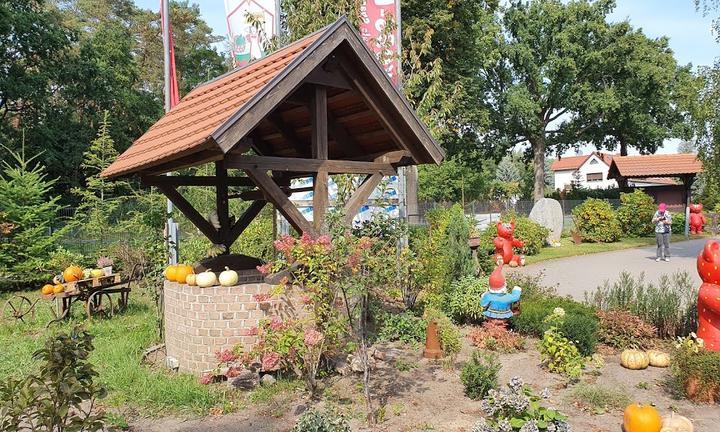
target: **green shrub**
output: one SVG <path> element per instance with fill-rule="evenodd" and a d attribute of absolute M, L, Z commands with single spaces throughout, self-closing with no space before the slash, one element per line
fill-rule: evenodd
<path fill-rule="evenodd" d="M 686 221 L 685 213 L 681 211 L 677 212 L 671 212 L 671 219 L 672 217 L 671 226 L 671 233 L 684 234 L 685 230 L 685 219 Z"/>
<path fill-rule="evenodd" d="M 343 417 L 328 411 L 321 411 L 311 408 L 302 414 L 293 428 L 291 432 L 352 432 L 347 422 Z"/>
<path fill-rule="evenodd" d="M 474 400 L 478 400 L 484 398 L 490 390 L 498 388 L 498 380 L 497 378 L 501 365 L 495 355 L 487 353 L 482 353 L 474 350 L 469 361 L 463 365 L 460 377 L 465 389 L 465 395 Z"/>
<path fill-rule="evenodd" d="M 617 211 L 617 218 L 625 235 L 632 237 L 639 237 L 651 235 L 654 231 L 654 226 L 651 221 L 656 209 L 654 199 L 640 189 L 636 189 L 631 193 L 621 193 L 620 198 L 621 204 Z"/>
<path fill-rule="evenodd" d="M 379 315 L 379 328 L 377 336 L 380 341 L 394 341 L 398 340 L 405 343 L 416 343 L 424 341 L 426 332 L 427 325 L 425 321 L 409 312 L 395 313 L 381 312 Z"/>
<path fill-rule="evenodd" d="M 542 284 L 543 275 L 541 273 L 531 274 L 526 274 L 518 272 L 510 272 L 507 276 L 507 283 L 508 287 L 520 286 L 522 289 L 522 297 L 523 301 L 536 298 L 537 297 L 555 297 L 557 293 L 556 287 L 549 287 Z"/>
<path fill-rule="evenodd" d="M 586 303 L 604 311 L 619 310 L 627 311 L 639 317 L 656 328 L 660 337 L 672 337 L 684 335 L 697 329 L 696 312 L 698 286 L 692 280 L 687 272 L 676 273 L 671 276 L 662 275 L 657 284 L 647 283 L 644 279 L 644 272 L 636 278 L 626 272 L 622 272 L 618 280 L 611 284 L 607 280 L 591 294 L 586 294 Z"/>
<path fill-rule="evenodd" d="M 445 356 L 452 359 L 460 352 L 462 345 L 461 334 L 459 330 L 443 312 L 433 308 L 426 308 L 423 317 L 427 322 L 434 320 L 437 322 L 438 334 L 441 346 Z"/>
<path fill-rule="evenodd" d="M 592 242 L 602 242 L 607 243 L 616 241 L 621 237 L 622 231 L 616 214 L 611 205 L 607 201 L 598 199 L 591 198 L 574 208 L 572 212 L 574 224 L 584 240 Z"/>
<path fill-rule="evenodd" d="M 511 211 L 501 216 L 501 222 L 509 222 L 514 220 L 516 224 L 514 236 L 524 242 L 524 247 L 516 252 L 525 255 L 536 255 L 541 251 L 549 234 L 549 230 L 545 227 L 528 218 Z M 481 234 L 480 246 L 478 252 L 481 268 L 485 273 L 489 273 L 494 268 L 495 264 L 494 253 L 495 249 L 493 240 L 497 235 L 497 225 L 494 223 L 488 226 Z"/>
<path fill-rule="evenodd" d="M 479 278 L 468 276 L 452 283 L 449 288 L 444 294 L 443 308 L 447 315 L 455 321 L 459 323 L 466 322 L 476 322 L 482 320 L 482 316 L 483 309 L 480 304 L 480 296 L 488 289 L 488 282 L 487 278 Z"/>
<path fill-rule="evenodd" d="M 599 324 L 598 339 L 602 342 L 608 345 L 619 349 L 636 348 L 648 348 L 650 341 L 656 334 L 656 329 L 639 317 L 626 311 L 618 310 L 610 311 L 598 311 Z"/>
<path fill-rule="evenodd" d="M 675 345 L 677 349 L 673 357 L 671 368 L 672 379 L 671 383 L 677 392 L 691 399 L 703 402 L 717 401 L 720 397 L 720 353 L 707 350 L 699 346 L 688 338 Z M 694 386 L 688 386 L 688 382 L 693 382 Z"/>
<path fill-rule="evenodd" d="M 577 379 L 581 376 L 584 365 L 584 358 L 580 353 L 577 346 L 567 337 L 561 329 L 565 327 L 566 314 L 562 308 L 557 308 L 544 320 L 548 328 L 544 333 L 539 346 L 539 350 L 545 366 L 552 372 L 558 373 L 572 379 Z"/>
<path fill-rule="evenodd" d="M 594 309 L 568 298 L 558 297 L 535 297 L 537 298 L 521 299 L 520 306 L 521 313 L 510 320 L 514 329 L 521 333 L 541 337 L 549 327 L 545 319 L 549 315 L 551 315 L 554 309 L 559 307 L 565 309 L 566 318 L 559 328 L 563 335 L 575 343 L 581 354 L 587 356 L 594 353 L 597 342 L 597 336 L 598 320 Z"/>
<path fill-rule="evenodd" d="M 51 253 L 46 263 L 44 270 L 53 274 L 57 274 L 62 273 L 64 269 L 71 265 L 78 265 L 82 267 L 87 267 L 86 259 L 82 254 L 69 251 L 62 247 L 59 247 Z M 90 265 L 95 268 L 95 262 Z"/>

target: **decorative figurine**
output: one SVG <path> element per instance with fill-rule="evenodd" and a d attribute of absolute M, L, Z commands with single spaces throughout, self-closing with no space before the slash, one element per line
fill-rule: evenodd
<path fill-rule="evenodd" d="M 502 272 L 502 263 L 494 269 L 489 278 L 489 285 L 488 290 L 482 295 L 480 300 L 483 310 L 483 314 L 486 318 L 505 320 L 513 316 L 512 306 L 520 300 L 522 289 L 516 285 L 509 294 L 508 292 L 505 278 Z"/>
<path fill-rule="evenodd" d="M 703 340 L 706 348 L 713 351 L 720 351 L 720 242 L 717 240 L 709 240 L 706 244 L 703 250 L 697 259 L 697 267 L 698 273 L 703 283 L 700 287 L 698 297 L 698 327 L 697 336 Z"/>
<path fill-rule="evenodd" d="M 523 266 L 525 263 L 524 256 L 519 256 L 514 253 L 513 247 L 518 248 L 524 247 L 524 243 L 520 240 L 514 237 L 515 226 L 515 222 L 511 221 L 510 223 L 505 223 L 499 222 L 496 224 L 498 235 L 494 240 L 496 260 L 499 265 L 502 264 L 508 265 L 511 267 Z"/>
<path fill-rule="evenodd" d="M 695 234 L 700 234 L 703 232 L 703 228 L 706 222 L 706 218 L 702 212 L 703 208 L 703 204 L 690 204 L 690 218 L 689 225 L 690 233 Z"/>

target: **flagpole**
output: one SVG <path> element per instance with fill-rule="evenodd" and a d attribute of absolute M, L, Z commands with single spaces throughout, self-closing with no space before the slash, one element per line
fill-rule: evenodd
<path fill-rule="evenodd" d="M 163 43 L 164 65 L 164 101 L 165 113 L 171 110 L 171 92 L 170 65 L 171 61 L 170 56 L 170 37 L 169 14 L 169 0 L 161 0 L 161 23 Z M 177 232 L 173 218 L 172 219 L 173 205 L 169 198 L 167 201 L 167 226 L 166 231 L 168 251 L 168 264 L 176 264 L 178 259 L 177 252 Z M 168 172 L 166 176 L 172 176 L 172 172 Z"/>

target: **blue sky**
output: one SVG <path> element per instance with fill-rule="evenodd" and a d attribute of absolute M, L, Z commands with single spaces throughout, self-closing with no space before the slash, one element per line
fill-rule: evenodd
<path fill-rule="evenodd" d="M 716 43 L 712 30 L 712 18 L 703 16 L 701 12 L 696 11 L 694 0 L 616 0 L 617 5 L 610 19 L 616 21 L 628 20 L 637 28 L 642 28 L 649 37 L 667 36 L 678 62 L 682 64 L 691 63 L 694 67 L 713 64 L 716 57 L 720 57 L 720 44 Z M 216 35 L 226 36 L 226 29 L 223 0 L 190 0 L 190 3 L 198 4 L 203 18 L 213 29 Z M 139 7 L 155 10 L 159 9 L 160 0 L 134 0 Z M 658 153 L 675 153 L 677 146 L 677 141 L 669 141 Z M 223 49 L 224 44 L 218 44 L 217 49 Z M 592 149 L 582 149 L 587 152 Z"/>

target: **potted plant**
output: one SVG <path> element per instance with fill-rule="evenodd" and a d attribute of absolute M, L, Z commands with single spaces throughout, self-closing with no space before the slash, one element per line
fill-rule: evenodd
<path fill-rule="evenodd" d="M 112 275 L 112 271 L 113 261 L 110 257 L 104 256 L 102 256 L 98 258 L 97 263 L 97 267 L 102 269 L 104 272 L 106 276 L 108 276 Z"/>

